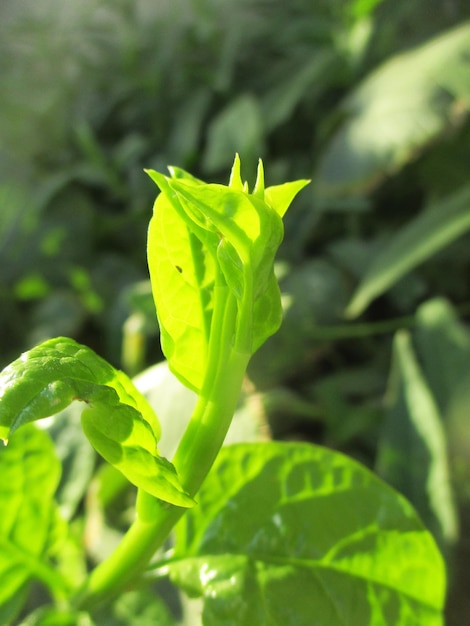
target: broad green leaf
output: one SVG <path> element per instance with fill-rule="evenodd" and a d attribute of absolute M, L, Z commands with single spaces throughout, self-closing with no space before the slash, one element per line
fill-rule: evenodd
<path fill-rule="evenodd" d="M 0 517 L 0 578 L 2 582 L 0 586 L 0 624 L 9 623 L 4 611 L 8 612 L 11 598 L 23 592 L 28 583 L 34 579 L 40 580 L 55 593 L 64 592 L 65 583 L 50 562 L 50 552 L 55 542 L 57 521 L 57 508 L 53 498 L 60 476 L 60 466 L 51 441 L 47 434 L 33 425 L 28 425 L 19 432 L 7 446 L 0 446 L 0 500 L 2 504 L 2 511 Z"/>
<path fill-rule="evenodd" d="M 212 471 L 198 495 L 199 506 L 189 511 L 177 528 L 174 558 L 166 566 L 173 581 L 184 588 L 191 595 L 202 596 L 204 601 L 203 622 L 205 626 L 227 625 L 246 626 L 291 626 L 317 623 L 323 626 L 441 626 L 445 584 L 443 560 L 430 533 L 425 529 L 409 503 L 362 466 L 338 453 L 307 444 L 264 443 L 235 445 L 223 449 Z"/>
<path fill-rule="evenodd" d="M 362 194 L 374 187 L 386 176 L 397 171 L 416 156 L 417 152 L 448 129 L 458 125 L 463 115 L 468 112 L 470 92 L 470 64 L 468 60 L 470 49 L 470 23 L 466 22 L 419 47 L 398 55 L 387 61 L 362 82 L 345 101 L 341 109 L 346 119 L 327 148 L 315 174 L 316 188 L 319 194 L 327 196 L 338 196 L 346 194 Z"/>
<path fill-rule="evenodd" d="M 278 286 L 274 274 L 274 256 L 283 237 L 282 216 L 295 196 L 309 181 L 297 181 L 266 189 L 261 161 L 254 190 L 252 194 L 240 178 L 240 159 L 236 155 L 229 186 L 203 183 L 178 168 L 170 168 L 171 178 L 154 171 L 148 172 L 162 192 L 156 200 L 148 238 L 148 259 L 153 292 L 162 334 L 162 347 L 171 369 L 181 381 L 195 391 L 200 391 L 209 368 L 209 359 L 218 358 L 216 353 L 227 347 L 218 345 L 213 324 L 215 307 L 220 312 L 227 304 L 229 298 L 235 298 L 237 314 L 231 340 L 234 348 L 241 353 L 252 354 L 280 325 L 282 313 Z M 214 345 L 212 357 L 209 353 L 210 337 Z"/>
<path fill-rule="evenodd" d="M 160 434 L 160 428 L 156 417 L 149 404 L 123 372 L 118 371 L 88 348 L 66 338 L 57 338 L 45 342 L 25 353 L 0 373 L 0 437 L 5 440 L 23 424 L 56 414 L 75 400 L 83 401 L 87 405 L 82 414 L 82 427 L 92 446 L 109 462 L 125 475 L 129 481 L 156 497 L 180 506 L 192 506 L 193 500 L 182 490 L 174 467 L 157 453 L 157 444 Z"/>
<path fill-rule="evenodd" d="M 378 473 L 394 487 L 409 498 L 420 514 L 422 518 L 442 544 L 452 544 L 457 538 L 457 515 L 449 473 L 449 461 L 446 446 L 446 437 L 438 407 L 415 357 L 410 335 L 405 331 L 400 331 L 396 336 L 394 346 L 394 360 L 389 391 L 389 409 L 384 431 L 379 444 L 377 464 Z"/>
<path fill-rule="evenodd" d="M 346 315 L 351 318 L 356 316 L 363 312 L 371 301 L 386 291 L 408 272 L 470 229 L 470 184 L 461 188 L 451 196 L 441 200 L 429 207 L 413 219 L 394 235 L 389 243 L 375 259 L 362 279 L 346 310 Z"/>
<path fill-rule="evenodd" d="M 453 484 L 461 497 L 468 498 L 470 491 L 470 458 L 468 452 L 470 448 L 470 432 L 468 419 L 470 414 L 470 332 L 457 315 L 451 304 L 442 298 L 437 298 L 423 304 L 418 310 L 416 316 L 416 325 L 413 335 L 415 347 L 422 363 L 422 368 L 442 415 L 448 443 L 450 464 L 452 468 Z"/>
<path fill-rule="evenodd" d="M 470 333 L 463 323 L 459 319 L 451 303 L 442 298 L 435 298 L 420 306 L 416 314 L 416 326 L 414 334 L 416 349 L 422 361 L 422 367 L 440 409 L 443 414 L 450 410 L 456 396 L 460 396 L 464 386 L 468 388 L 470 377 Z"/>

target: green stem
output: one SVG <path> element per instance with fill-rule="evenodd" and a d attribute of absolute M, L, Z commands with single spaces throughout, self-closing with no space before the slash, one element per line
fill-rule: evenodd
<path fill-rule="evenodd" d="M 196 494 L 213 463 L 223 443 L 232 419 L 238 400 L 244 375 L 251 355 L 246 353 L 240 353 L 233 348 L 233 344 L 237 317 L 237 301 L 225 285 L 216 285 L 215 290 L 214 315 L 209 346 L 208 368 L 199 399 L 187 428 L 175 454 L 173 461 L 183 486 L 192 495 Z"/>
<path fill-rule="evenodd" d="M 310 339 L 331 340 L 335 340 L 352 339 L 360 337 L 366 337 L 375 335 L 392 333 L 404 327 L 409 328 L 415 325 L 416 322 L 414 314 L 393 319 L 368 322 L 326 326 L 318 326 L 309 333 Z"/>
<path fill-rule="evenodd" d="M 237 352 L 232 347 L 237 311 L 236 300 L 228 291 L 226 286 L 218 286 L 216 290 L 209 353 L 209 367 L 200 397 L 187 428 L 181 440 L 173 460 L 183 486 L 191 495 L 195 495 L 209 471 L 223 443 L 237 405 L 243 379 L 250 355 Z M 115 551 L 92 572 L 76 599 L 75 605 L 86 610 L 112 598 L 133 584 L 142 574 L 152 557 L 165 540 L 173 527 L 187 510 L 161 502 L 144 492 L 139 492 L 136 519 Z"/>

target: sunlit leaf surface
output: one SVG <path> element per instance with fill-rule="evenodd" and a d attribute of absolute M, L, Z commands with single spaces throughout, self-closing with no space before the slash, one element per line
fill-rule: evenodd
<path fill-rule="evenodd" d="M 266 625 L 397 626 L 441 626 L 445 581 L 443 561 L 429 532 L 425 530 L 410 504 L 366 469 L 342 455 L 312 445 L 271 443 L 234 445 L 225 448 L 199 495 L 200 506 L 191 510 L 178 527 L 175 559 L 168 567 L 173 580 L 193 595 L 202 596 L 204 600 L 203 623 L 207 626 L 223 624 L 238 626 Z"/>
<path fill-rule="evenodd" d="M 0 518 L 0 578 L 2 582 L 0 586 L 0 623 L 7 624 L 6 615 L 11 599 L 22 592 L 25 586 L 33 579 L 39 579 L 47 586 L 53 589 L 62 586 L 60 576 L 56 574 L 47 556 L 56 537 L 57 511 L 53 496 L 60 478 L 60 465 L 55 455 L 52 443 L 47 434 L 30 424 L 19 431 L 7 446 L 0 445 L 0 499 L 2 503 Z"/>
<path fill-rule="evenodd" d="M 237 314 L 230 335 L 230 343 L 240 353 L 251 355 L 279 328 L 282 316 L 279 288 L 274 273 L 274 258 L 283 237 L 282 217 L 295 196 L 310 181 L 300 180 L 264 189 L 263 163 L 259 163 L 257 181 L 251 194 L 240 177 L 240 160 L 237 154 L 233 166 L 229 185 L 206 184 L 178 168 L 170 168 L 171 178 L 152 170 L 147 171 L 161 191 L 155 203 L 148 236 L 148 261 L 154 297 L 160 326 L 163 351 L 174 374 L 187 386 L 196 392 L 201 390 L 208 372 L 227 345 L 221 345 L 219 336 L 226 322 L 219 320 L 230 299 L 235 300 Z M 213 328 L 216 317 L 221 324 L 221 328 Z"/>
<path fill-rule="evenodd" d="M 54 415 L 75 400 L 81 400 L 87 405 L 82 414 L 82 427 L 91 444 L 106 460 L 117 468 L 134 484 L 158 498 L 182 506 L 191 506 L 193 502 L 181 487 L 175 470 L 167 460 L 157 454 L 157 446 L 160 430 L 155 414 L 146 400 L 124 373 L 116 370 L 90 349 L 68 338 L 57 338 L 45 342 L 25 353 L 0 373 L 0 397 L 2 401 L 2 411 L 0 415 L 0 435 L 5 441 L 18 428 L 26 423 Z"/>
<path fill-rule="evenodd" d="M 470 74 L 468 55 L 470 48 L 470 26 L 468 22 L 441 35 L 419 47 L 393 57 L 368 76 L 346 99 L 342 108 L 345 119 L 322 156 L 315 178 L 319 193 L 323 195 L 361 194 L 378 184 L 385 176 L 395 172 L 412 159 L 432 140 L 448 129 L 459 124 L 461 117 L 468 109 Z"/>

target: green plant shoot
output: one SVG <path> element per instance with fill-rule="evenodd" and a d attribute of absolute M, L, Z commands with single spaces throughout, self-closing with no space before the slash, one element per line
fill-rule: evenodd
<path fill-rule="evenodd" d="M 171 167 L 172 179 L 152 171 L 148 172 L 162 190 L 156 202 L 149 230 L 148 255 L 151 280 L 161 328 L 163 350 L 173 371 L 187 385 L 200 393 L 213 403 L 222 399 L 209 394 L 229 364 L 239 364 L 238 373 L 232 371 L 231 382 L 242 378 L 250 355 L 278 328 L 281 321 L 281 308 L 279 292 L 273 269 L 274 256 L 282 239 L 282 216 L 295 195 L 309 181 L 300 181 L 264 190 L 263 166 L 260 161 L 255 190 L 251 195 L 240 179 L 240 159 L 236 155 L 229 186 L 207 185 L 179 169 Z M 160 431 L 158 420 L 151 407 L 124 373 L 116 370 L 91 350 L 69 339 L 59 338 L 47 341 L 26 353 L 4 370 L 0 377 L 2 408 L 0 416 L 0 437 L 7 441 L 11 433 L 23 424 L 53 415 L 75 400 L 81 400 L 87 405 L 82 414 L 83 431 L 96 451 L 146 493 L 177 506 L 188 507 L 195 502 L 182 486 L 173 465 L 158 454 L 157 447 Z M 232 389 L 223 388 L 223 393 L 236 400 L 241 388 L 230 382 Z M 224 420 L 223 431 L 228 428 L 229 420 Z"/>
<path fill-rule="evenodd" d="M 147 171 L 162 191 L 156 202 L 148 236 L 148 260 L 154 297 L 161 329 L 163 349 L 172 371 L 184 384 L 198 392 L 209 384 L 217 363 L 229 349 L 250 357 L 280 326 L 282 315 L 279 290 L 273 269 L 274 258 L 283 236 L 282 217 L 294 197 L 309 181 L 302 180 L 265 189 L 263 167 L 260 161 L 254 190 L 251 194 L 240 178 L 240 161 L 238 155 L 234 162 L 229 186 L 206 184 L 177 168 L 170 168 L 171 178 L 154 171 Z"/>
<path fill-rule="evenodd" d="M 128 377 L 86 347 L 66 338 L 51 339 L 29 350 L 0 373 L 0 436 L 8 446 L 0 450 L 0 470 L 11 478 L 12 488 L 0 486 L 0 497 L 7 513 L 0 522 L 0 623 L 10 624 L 26 602 L 28 584 L 37 579 L 48 589 L 52 602 L 28 616 L 28 625 L 102 623 L 102 612 L 122 593 L 143 583 L 145 578 L 165 575 L 178 587 L 203 599 L 202 626 L 236 624 L 241 626 L 321 623 L 327 626 L 396 626 L 441 626 L 445 584 L 443 562 L 432 537 L 406 501 L 366 469 L 339 453 L 304 444 L 259 443 L 222 447 L 239 400 L 243 379 L 251 356 L 280 326 L 282 315 L 280 292 L 274 272 L 274 259 L 283 237 L 283 216 L 298 192 L 310 181 L 302 180 L 265 188 L 263 167 L 260 161 L 253 191 L 241 180 L 240 159 L 236 155 L 228 186 L 204 183 L 177 167 L 170 168 L 170 177 L 149 169 L 148 173 L 160 190 L 148 231 L 148 264 L 164 354 L 172 373 L 199 398 L 171 462 L 158 453 L 161 427 L 153 408 Z M 81 423 L 85 435 L 95 450 L 137 488 L 135 518 L 117 547 L 80 581 L 72 581 L 54 566 L 58 551 L 54 538 L 61 523 L 55 502 L 44 502 L 43 493 L 50 495 L 58 483 L 58 466 L 49 437 L 30 423 L 55 414 L 76 401 L 83 403 Z M 149 564 L 181 517 L 174 551 Z M 36 540 L 28 538 L 35 526 Z"/>

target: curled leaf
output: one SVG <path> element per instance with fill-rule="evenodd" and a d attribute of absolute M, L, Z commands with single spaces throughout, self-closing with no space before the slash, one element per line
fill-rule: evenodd
<path fill-rule="evenodd" d="M 9 436 L 20 426 L 55 414 L 76 400 L 85 402 L 87 406 L 82 414 L 82 424 L 85 434 L 96 451 L 126 476 L 129 481 L 156 497 L 179 506 L 191 506 L 193 501 L 180 485 L 175 469 L 169 462 L 158 454 L 157 445 L 160 435 L 160 427 L 156 416 L 148 403 L 125 374 L 115 369 L 90 349 L 68 338 L 57 338 L 46 341 L 25 353 L 0 373 L 0 396 L 2 409 L 0 415 L 0 437 L 7 441 Z"/>
<path fill-rule="evenodd" d="M 274 257 L 283 238 L 282 216 L 295 196 L 309 181 L 301 180 L 265 189 L 263 165 L 260 160 L 254 192 L 250 193 L 240 174 L 240 161 L 237 154 L 233 166 L 229 185 L 206 184 L 177 168 L 170 168 L 171 178 L 151 170 L 147 172 L 161 190 L 155 204 L 148 237 L 148 260 L 154 297 L 161 330 L 162 347 L 172 372 L 186 385 L 196 391 L 200 391 L 211 359 L 209 341 L 212 334 L 215 303 L 223 309 L 230 297 L 235 299 L 237 312 L 231 337 L 233 347 L 240 353 L 251 355 L 279 328 L 282 315 L 279 290 L 274 274 Z M 225 297 L 220 295 L 225 287 Z"/>

